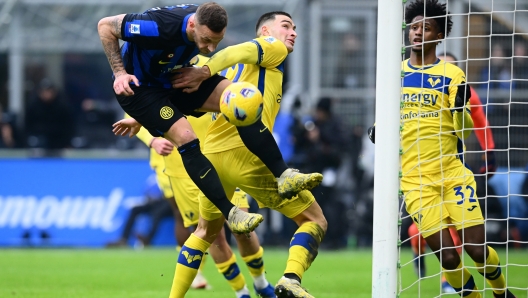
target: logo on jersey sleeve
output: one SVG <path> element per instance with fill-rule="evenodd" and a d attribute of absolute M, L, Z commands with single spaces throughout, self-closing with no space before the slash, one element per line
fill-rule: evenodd
<path fill-rule="evenodd" d="M 160 113 L 161 118 L 165 119 L 166 120 L 171 118 L 174 114 L 174 113 L 173 109 L 167 106 L 165 106 L 161 108 Z"/>
<path fill-rule="evenodd" d="M 275 42 L 277 40 L 273 37 L 269 36 L 269 37 L 264 38 L 265 41 L 271 44 Z"/>
<path fill-rule="evenodd" d="M 133 34 L 140 34 L 140 24 L 131 24 L 129 30 L 130 33 Z"/>

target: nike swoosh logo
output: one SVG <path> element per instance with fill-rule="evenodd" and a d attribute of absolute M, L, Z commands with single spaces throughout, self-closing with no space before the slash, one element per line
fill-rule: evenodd
<path fill-rule="evenodd" d="M 201 180 L 202 179 L 211 171 L 211 167 L 203 176 L 200 176 Z"/>
<path fill-rule="evenodd" d="M 473 205 L 472 207 L 467 209 L 468 211 L 472 211 L 478 206 Z"/>
<path fill-rule="evenodd" d="M 267 127 L 264 128 L 260 130 L 261 133 L 268 129 Z"/>
<path fill-rule="evenodd" d="M 157 63 L 162 64 L 166 64 L 170 63 L 170 61 L 166 62 L 161 60 Z"/>

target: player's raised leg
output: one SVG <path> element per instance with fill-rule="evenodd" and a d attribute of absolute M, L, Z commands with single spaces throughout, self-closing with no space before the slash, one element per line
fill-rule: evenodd
<path fill-rule="evenodd" d="M 290 198 L 302 190 L 306 189 L 309 190 L 317 186 L 322 182 L 323 176 L 319 173 L 314 173 L 304 174 L 287 166 L 284 160 L 277 144 L 271 132 L 265 124 L 260 120 L 248 126 L 237 126 L 238 132 L 245 146 L 264 163 L 277 179 L 279 195 L 284 198 Z M 221 96 L 224 91 L 232 82 L 225 80 L 218 84 L 202 107 L 203 110 L 212 111 L 218 111 L 219 109 Z"/>
<path fill-rule="evenodd" d="M 196 137 L 190 123 L 186 119 L 182 117 L 165 133 L 165 137 L 176 145 L 181 156 L 185 168 L 191 179 L 205 195 L 222 213 L 228 220 L 231 229 L 236 233 L 247 233 L 252 231 L 263 221 L 263 217 L 258 214 L 249 214 L 240 210 L 234 205 L 230 201 L 226 196 L 217 173 L 215 169 L 211 163 L 201 152 L 199 141 Z"/>

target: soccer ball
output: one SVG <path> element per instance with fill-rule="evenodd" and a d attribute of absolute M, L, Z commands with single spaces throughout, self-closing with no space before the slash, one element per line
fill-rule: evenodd
<path fill-rule="evenodd" d="M 221 95 L 220 104 L 220 111 L 227 121 L 236 126 L 247 126 L 253 124 L 261 118 L 263 107 L 263 98 L 261 92 L 253 84 L 245 82 L 235 82 L 228 86 Z"/>

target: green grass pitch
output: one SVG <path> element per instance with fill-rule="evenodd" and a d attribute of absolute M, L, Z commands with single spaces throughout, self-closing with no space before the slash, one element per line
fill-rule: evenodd
<path fill-rule="evenodd" d="M 156 297 L 168 297 L 172 281 L 177 254 L 174 249 L 125 250 L 33 249 L 0 249 L 0 297 L 76 298 L 84 297 L 113 298 L 118 297 L 137 298 Z M 372 253 L 367 250 L 346 250 L 344 251 L 321 251 L 318 257 L 303 279 L 303 284 L 315 297 L 328 298 L 352 297 L 356 298 L 371 297 L 371 271 Z M 410 251 L 402 251 L 402 287 L 408 287 L 400 297 L 436 297 L 440 294 L 439 269 L 438 261 L 431 255 L 427 257 L 428 275 L 434 275 L 418 284 L 411 263 L 405 264 L 411 260 Z M 504 269 L 507 275 L 508 285 L 526 290 L 512 290 L 519 297 L 528 297 L 528 267 L 510 265 L 514 263 L 528 265 L 528 252 L 509 250 L 506 260 L 506 251 L 499 251 L 502 263 L 511 264 Z M 210 258 L 206 259 L 205 274 L 212 286 L 212 290 L 190 290 L 186 297 L 228 298 L 235 296 L 221 276 L 217 272 Z M 287 248 L 282 249 L 267 249 L 264 255 L 268 279 L 273 283 L 279 280 L 287 258 Z M 472 269 L 477 284 L 481 289 L 484 284 L 482 277 Z M 241 263 L 238 255 L 239 264 L 249 283 L 251 279 L 245 266 Z M 487 290 L 484 297 L 492 297 L 491 291 Z M 446 297 L 459 297 L 457 294 Z"/>

